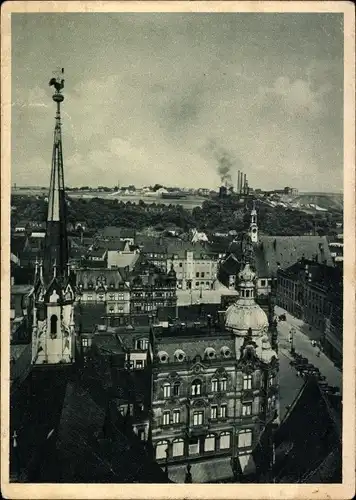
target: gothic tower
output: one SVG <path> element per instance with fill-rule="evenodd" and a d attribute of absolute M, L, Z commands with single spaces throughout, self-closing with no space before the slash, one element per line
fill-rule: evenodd
<path fill-rule="evenodd" d="M 257 212 L 255 206 L 255 200 L 253 203 L 253 208 L 251 212 L 250 232 L 250 235 L 252 243 L 257 243 L 258 241 L 258 235 L 257 216 Z"/>
<path fill-rule="evenodd" d="M 63 165 L 60 105 L 64 99 L 61 92 L 64 87 L 63 70 L 56 78 L 52 78 L 49 84 L 55 88 L 53 99 L 56 104 L 56 112 L 49 195 L 48 196 L 48 208 L 44 255 L 41 262 L 36 261 L 35 270 L 34 287 L 31 294 L 32 338 L 32 364 L 37 365 L 56 365 L 62 363 L 70 364 L 74 362 L 75 341 L 74 336 L 74 286 L 68 263 L 68 242 L 66 218 L 66 207 Z"/>

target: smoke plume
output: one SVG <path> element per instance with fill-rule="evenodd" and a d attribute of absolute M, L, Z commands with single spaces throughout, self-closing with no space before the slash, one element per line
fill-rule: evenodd
<path fill-rule="evenodd" d="M 222 184 L 228 187 L 232 186 L 231 169 L 234 166 L 235 162 L 233 155 L 223 147 L 217 145 L 215 140 L 211 140 L 209 143 L 209 148 L 214 158 L 218 162 L 217 168 L 220 178 Z"/>

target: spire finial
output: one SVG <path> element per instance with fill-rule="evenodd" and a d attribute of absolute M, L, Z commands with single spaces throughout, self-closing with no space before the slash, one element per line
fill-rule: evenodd
<path fill-rule="evenodd" d="M 56 259 L 54 259 L 53 268 L 53 277 L 56 278 L 57 274 L 57 266 Z"/>

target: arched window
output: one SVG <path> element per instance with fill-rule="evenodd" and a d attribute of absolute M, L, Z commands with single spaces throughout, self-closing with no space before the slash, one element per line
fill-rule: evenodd
<path fill-rule="evenodd" d="M 163 384 L 163 394 L 164 398 L 169 398 L 171 394 L 171 386 L 168 382 Z"/>
<path fill-rule="evenodd" d="M 191 390 L 191 394 L 194 395 L 199 395 L 201 394 L 201 390 L 202 384 L 200 380 L 197 379 L 192 382 Z"/>
<path fill-rule="evenodd" d="M 216 379 L 212 379 L 211 384 L 211 388 L 212 392 L 217 392 L 218 390 L 218 380 Z"/>
<path fill-rule="evenodd" d="M 179 456 L 183 456 L 184 454 L 184 440 L 182 439 L 177 439 L 173 441 L 173 446 L 172 453 L 174 457 Z"/>
<path fill-rule="evenodd" d="M 162 442 L 158 442 L 156 446 L 156 459 L 158 460 L 167 458 L 166 457 L 166 451 L 168 447 L 168 442 L 166 441 L 160 441 Z"/>
<path fill-rule="evenodd" d="M 52 336 L 56 336 L 57 334 L 57 325 L 58 319 L 56 315 L 52 315 L 50 321 L 50 332 Z"/>
<path fill-rule="evenodd" d="M 246 297 L 249 298 L 250 296 L 250 290 L 246 290 Z"/>
<path fill-rule="evenodd" d="M 215 451 L 215 435 L 213 434 L 208 434 L 205 439 L 204 446 L 204 451 L 206 452 Z"/>

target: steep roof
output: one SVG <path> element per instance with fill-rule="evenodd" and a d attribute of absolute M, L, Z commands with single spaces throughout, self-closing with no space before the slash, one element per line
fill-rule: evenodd
<path fill-rule="evenodd" d="M 274 437 L 276 453 L 275 475 L 278 482 L 310 482 L 305 480 L 323 467 L 325 472 L 325 461 L 332 454 L 336 454 L 332 460 L 327 460 L 329 464 L 328 478 L 330 483 L 336 477 L 341 477 L 341 405 L 335 401 L 329 400 L 314 378 L 309 378 L 304 385 L 277 430 Z"/>
<path fill-rule="evenodd" d="M 266 236 L 264 235 L 260 237 L 260 243 L 254 248 L 256 269 L 258 276 L 263 277 L 275 275 L 279 267 L 285 269 L 299 260 L 303 257 L 310 260 L 317 256 L 318 262 L 322 263 L 324 262 L 329 265 L 333 264 L 326 237 L 312 236 Z"/>

